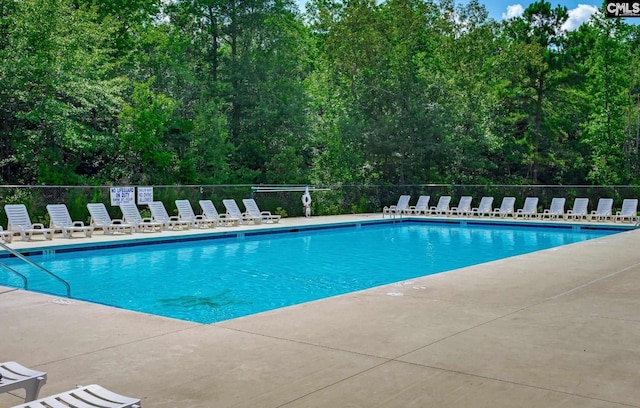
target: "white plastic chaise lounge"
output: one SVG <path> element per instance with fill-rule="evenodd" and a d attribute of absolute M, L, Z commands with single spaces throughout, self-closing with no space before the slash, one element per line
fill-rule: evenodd
<path fill-rule="evenodd" d="M 592 211 L 590 214 L 590 219 L 597 221 L 605 221 L 611 219 L 613 215 L 612 213 L 613 209 L 613 198 L 599 198 L 596 210 Z"/>
<path fill-rule="evenodd" d="M 215 206 L 211 200 L 200 200 L 199 204 L 202 210 L 204 217 L 216 223 L 216 225 L 223 226 L 236 226 L 240 224 L 241 220 L 240 218 L 231 217 L 227 214 L 219 214 Z"/>
<path fill-rule="evenodd" d="M 242 213 L 235 200 L 233 199 L 226 199 L 222 201 L 225 207 L 227 216 L 230 217 L 240 219 L 242 224 L 247 224 L 248 222 L 252 222 L 255 224 L 261 224 L 262 220 L 261 216 L 256 217 L 250 214 L 246 213 Z"/>
<path fill-rule="evenodd" d="M 410 206 L 405 209 L 403 213 L 410 215 L 415 215 L 426 214 L 429 208 L 430 196 L 426 195 L 420 195 L 415 206 Z"/>
<path fill-rule="evenodd" d="M 37 399 L 40 389 L 46 382 L 47 373 L 43 372 L 37 371 L 25 367 L 14 361 L 0 362 L 0 393 L 9 392 L 21 389 L 25 389 L 25 402 L 29 402 Z"/>
<path fill-rule="evenodd" d="M 161 232 L 163 227 L 161 223 L 154 221 L 150 218 L 143 218 L 140 213 L 136 203 L 121 203 L 120 207 L 123 217 L 124 222 L 133 226 L 136 232 Z"/>
<path fill-rule="evenodd" d="M 79 386 L 75 389 L 12 407 L 15 408 L 110 408 L 140 408 L 141 404 L 140 399 L 124 396 L 113 392 L 95 384 L 84 386 Z"/>
<path fill-rule="evenodd" d="M 8 221 L 8 229 L 12 234 L 16 233 L 20 233 L 22 240 L 26 241 L 30 241 L 33 236 L 38 235 L 42 235 L 46 240 L 51 240 L 53 236 L 54 230 L 50 228 L 45 228 L 43 224 L 39 223 L 32 223 L 25 205 L 23 204 L 8 204 L 4 206 Z"/>
<path fill-rule="evenodd" d="M 269 211 L 261 211 L 258 206 L 254 199 L 248 198 L 250 199 L 243 199 L 242 201 L 247 213 L 251 216 L 254 217 L 260 216 L 262 218 L 262 222 L 265 223 L 271 222 L 273 223 L 277 223 L 281 220 L 281 215 L 277 214 L 273 214 Z"/>
<path fill-rule="evenodd" d="M 637 211 L 638 207 L 638 199 L 624 199 L 623 201 L 621 210 L 617 212 L 615 216 L 613 217 L 614 221 L 619 222 L 617 221 L 623 222 L 625 221 L 634 222 L 638 221 Z"/>
<path fill-rule="evenodd" d="M 190 221 L 180 220 L 178 216 L 169 216 L 164 205 L 162 201 L 154 201 L 147 204 L 149 207 L 152 214 L 152 219 L 157 222 L 161 223 L 164 230 L 181 230 L 190 229 L 192 224 Z"/>
<path fill-rule="evenodd" d="M 91 237 L 94 227 L 85 225 L 83 221 L 73 221 L 65 204 L 50 204 L 46 206 L 50 219 L 50 228 L 54 230 L 54 232 L 59 231 L 62 233 L 64 238 L 72 238 L 74 233 L 81 233 L 87 238 Z"/>
<path fill-rule="evenodd" d="M 524 203 L 523 208 L 517 210 L 515 216 L 517 218 L 521 217 L 524 218 L 530 218 L 537 217 L 538 213 L 537 214 L 537 209 L 539 198 L 537 197 L 527 197 Z"/>
<path fill-rule="evenodd" d="M 575 198 L 573 208 L 567 211 L 565 215 L 565 219 L 574 219 L 572 220 L 586 219 L 588 216 L 588 208 L 589 198 Z"/>
<path fill-rule="evenodd" d="M 389 217 L 394 217 L 397 215 L 402 215 L 403 213 L 409 206 L 411 195 L 401 195 L 398 200 L 397 205 L 385 206 L 383 209 L 383 219 L 385 215 L 389 215 Z"/>
<path fill-rule="evenodd" d="M 470 196 L 462 196 L 457 206 L 450 208 L 448 214 L 454 216 L 464 216 L 469 215 L 471 211 L 472 197 Z"/>
<path fill-rule="evenodd" d="M 494 199 L 494 197 L 488 196 L 481 197 L 481 201 L 478 207 L 472 208 L 469 214 L 471 216 L 480 216 L 478 217 L 490 216 L 492 212 L 492 208 Z"/>
<path fill-rule="evenodd" d="M 208 219 L 204 216 L 195 214 L 189 200 L 175 200 L 175 204 L 177 208 L 179 213 L 178 217 L 180 220 L 187 221 L 191 222 L 192 227 L 197 228 L 214 228 L 217 223 L 213 220 Z"/>
<path fill-rule="evenodd" d="M 513 216 L 515 209 L 515 197 L 503 197 L 503 199 L 500 207 L 496 208 L 492 211 L 491 216 L 497 216 L 501 218 L 505 218 L 509 216 Z"/>
<path fill-rule="evenodd" d="M 112 219 L 106 209 L 105 205 L 102 203 L 88 203 L 87 208 L 90 214 L 91 219 L 90 224 L 95 229 L 99 229 L 103 231 L 105 235 L 117 233 L 131 234 L 135 229 L 133 225 L 126 223 L 121 219 Z"/>
<path fill-rule="evenodd" d="M 451 196 L 441 196 L 438 201 L 437 205 L 429 208 L 428 213 L 430 215 L 447 215 L 449 211 L 450 201 L 451 203 Z"/>
<path fill-rule="evenodd" d="M 538 214 L 540 218 L 548 218 L 552 220 L 562 218 L 564 217 L 564 211 L 566 199 L 562 197 L 553 198 L 549 209 L 545 209 L 542 213 Z"/>

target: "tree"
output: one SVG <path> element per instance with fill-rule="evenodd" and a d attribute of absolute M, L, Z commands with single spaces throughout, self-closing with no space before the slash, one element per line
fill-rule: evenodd
<path fill-rule="evenodd" d="M 511 39 L 511 53 L 519 62 L 515 65 L 522 67 L 520 72 L 513 71 L 511 81 L 512 93 L 516 99 L 512 102 L 520 112 L 513 122 L 512 130 L 518 139 L 520 136 L 530 150 L 524 149 L 522 158 L 528 165 L 527 178 L 534 182 L 553 182 L 554 152 L 554 139 L 558 140 L 562 130 L 556 128 L 557 122 L 552 118 L 558 110 L 558 106 L 549 102 L 562 102 L 563 98 L 556 94 L 563 91 L 566 81 L 564 51 L 565 34 L 562 27 L 568 17 L 567 8 L 562 6 L 552 8 L 550 3 L 544 0 L 540 0 L 529 5 L 525 10 L 523 16 L 507 22 L 505 29 L 507 34 Z"/>
<path fill-rule="evenodd" d="M 598 184 L 616 184 L 633 182 L 632 170 L 634 162 L 632 152 L 637 156 L 635 146 L 636 132 L 629 132 L 630 114 L 637 109 L 637 101 L 632 88 L 634 66 L 634 48 L 631 39 L 632 28 L 618 19 L 606 19 L 602 12 L 593 19 L 593 23 L 582 30 L 581 37 L 593 38 L 587 60 L 588 69 L 586 90 L 589 97 L 589 111 L 588 120 L 583 123 L 583 141 L 590 151 L 588 180 Z"/>
<path fill-rule="evenodd" d="M 447 145 L 448 159 L 444 164 L 445 181 L 455 183 L 483 183 L 500 177 L 492 160 L 496 153 L 500 152 L 503 142 L 498 133 L 496 123 L 501 122 L 500 98 L 503 93 L 504 81 L 504 71 L 500 54 L 504 44 L 500 41 L 498 24 L 488 18 L 487 10 L 476 1 L 471 1 L 465 6 L 461 6 L 454 10 L 453 5 L 449 4 L 441 25 L 442 36 L 438 52 L 443 64 L 443 80 L 448 86 L 447 96 L 442 102 L 449 113 L 443 143 Z"/>
<path fill-rule="evenodd" d="M 3 39 L 5 46 L 0 48 L 0 115 L 3 119 L 0 131 L 3 152 L 2 177 L 5 182 L 15 183 L 68 184 L 84 183 L 98 176 L 107 156 L 113 153 L 112 133 L 117 112 L 121 103 L 120 95 L 124 81 L 111 70 L 110 27 L 99 23 L 93 10 L 77 7 L 69 0 L 25 0 L 8 7 L 3 3 L 2 29 L 7 35 Z"/>
<path fill-rule="evenodd" d="M 193 67 L 194 81 L 192 87 L 191 106 L 205 111 L 192 110 L 193 117 L 211 116 L 214 109 L 219 109 L 214 122 L 225 125 L 220 134 L 211 136 L 218 140 L 225 140 L 222 151 L 229 155 L 224 167 L 232 172 L 234 181 L 255 183 L 276 182 L 301 182 L 306 178 L 310 150 L 304 137 L 306 126 L 304 81 L 308 69 L 303 65 L 305 53 L 304 29 L 291 1 L 232 1 L 204 0 L 194 2 L 179 2 L 167 10 L 171 23 L 188 41 L 185 53 Z"/>

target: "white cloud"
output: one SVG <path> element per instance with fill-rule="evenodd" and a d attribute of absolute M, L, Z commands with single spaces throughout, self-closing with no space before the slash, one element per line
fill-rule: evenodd
<path fill-rule="evenodd" d="M 569 16 L 568 20 L 563 24 L 562 29 L 568 31 L 576 30 L 581 24 L 589 20 L 589 19 L 594 13 L 598 11 L 598 7 L 592 5 L 580 4 L 574 9 L 568 11 Z"/>
<path fill-rule="evenodd" d="M 524 12 L 524 7 L 520 4 L 517 4 L 513 5 L 508 5 L 507 8 L 507 12 L 502 14 L 502 19 L 504 20 L 516 18 L 522 16 Z"/>

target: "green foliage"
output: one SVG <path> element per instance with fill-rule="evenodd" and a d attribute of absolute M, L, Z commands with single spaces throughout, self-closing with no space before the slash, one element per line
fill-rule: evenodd
<path fill-rule="evenodd" d="M 639 183 L 640 113 L 640 27 L 596 15 L 578 30 L 569 33 L 562 27 L 568 18 L 567 9 L 542 0 L 529 4 L 522 17 L 499 23 L 489 19 L 486 9 L 476 0 L 457 6 L 454 1 L 400 0 L 311 0 L 301 16 L 293 0 L 232 2 L 223 0 L 160 2 L 152 0 L 0 0 L 0 183 L 78 185 L 89 184 L 314 184 L 535 183 Z M 377 199 L 361 202 L 353 197 L 320 195 L 313 212 L 331 214 L 344 207 L 366 212 L 378 207 L 383 197 L 367 193 Z M 101 192 L 95 192 L 95 201 L 102 201 Z"/>
<path fill-rule="evenodd" d="M 279 215 L 283 218 L 286 218 L 288 215 L 287 211 L 283 208 L 281 207 L 277 207 L 275 211 L 275 214 Z"/>
<path fill-rule="evenodd" d="M 127 183 L 140 184 L 149 184 L 153 178 L 157 184 L 164 184 L 171 179 L 174 162 L 174 155 L 167 142 L 171 125 L 171 117 L 175 109 L 175 102 L 170 98 L 162 94 L 156 94 L 151 89 L 153 78 L 144 83 L 136 84 L 132 96 L 132 104 L 124 106 L 119 116 L 120 120 L 119 134 L 120 144 L 122 177 Z"/>

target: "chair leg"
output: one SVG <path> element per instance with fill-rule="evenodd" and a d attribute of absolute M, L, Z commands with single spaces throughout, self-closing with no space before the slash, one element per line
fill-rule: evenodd
<path fill-rule="evenodd" d="M 30 382 L 25 388 L 25 403 L 36 400 L 38 397 L 39 392 L 42 387 L 46 382 L 44 377 L 37 377 L 34 381 Z"/>

